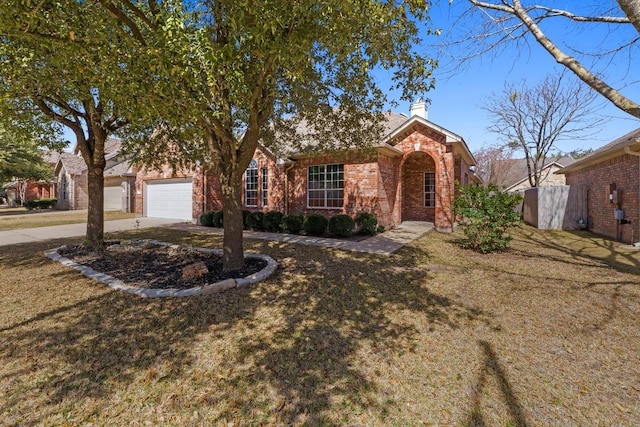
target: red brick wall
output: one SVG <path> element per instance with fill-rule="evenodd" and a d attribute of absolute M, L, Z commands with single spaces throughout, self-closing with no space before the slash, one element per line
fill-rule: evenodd
<path fill-rule="evenodd" d="M 243 174 L 242 191 L 242 197 L 244 209 L 254 211 L 259 210 L 264 212 L 273 211 L 285 212 L 285 201 L 284 188 L 285 184 L 284 173 L 284 166 L 278 164 L 275 158 L 269 154 L 257 149 L 253 157 L 258 164 L 258 206 L 246 207 L 245 196 L 245 178 Z M 268 172 L 267 205 L 263 204 L 262 184 L 263 180 L 263 170 L 265 167 Z"/>
<path fill-rule="evenodd" d="M 424 172 L 436 172 L 435 162 L 432 157 L 425 153 L 421 152 L 409 153 L 403 165 L 402 178 L 403 185 L 405 190 L 403 199 L 402 216 L 403 220 L 416 221 L 427 221 L 434 222 L 436 207 L 425 207 L 424 182 Z"/>
<path fill-rule="evenodd" d="M 400 159 L 380 154 L 378 157 L 378 195 L 379 199 L 376 214 L 379 223 L 387 227 L 394 226 L 400 224 L 402 220 L 401 215 L 393 216 L 396 211 L 396 205 L 400 204 L 399 169 Z M 397 212 L 401 212 L 398 208 Z"/>
<path fill-rule="evenodd" d="M 640 202 L 640 158 L 624 154 L 571 173 L 566 174 L 567 185 L 585 185 L 588 190 L 587 200 L 589 221 L 589 229 L 596 233 L 613 238 L 616 237 L 617 222 L 614 218 L 614 211 L 616 205 L 609 202 L 609 184 L 615 183 L 619 196 L 620 203 L 619 207 L 625 211 L 625 218 L 630 219 L 633 223 L 620 226 L 621 240 L 625 242 L 631 242 L 633 233 L 633 240 L 640 241 L 640 212 L 639 208 Z"/>
<path fill-rule="evenodd" d="M 375 214 L 380 224 L 388 227 L 393 223 L 389 204 L 395 202 L 395 194 L 393 190 L 395 178 L 394 163 L 391 158 L 382 157 L 383 168 L 378 163 L 378 156 L 374 153 L 352 152 L 339 155 L 313 157 L 297 161 L 294 167 L 288 172 L 289 196 L 289 213 L 319 213 L 329 217 L 339 213 L 344 213 L 353 216 L 360 212 L 370 212 Z M 309 165 L 344 164 L 344 201 L 343 208 L 307 209 L 307 172 Z M 388 186 L 390 192 L 385 191 Z"/>
<path fill-rule="evenodd" d="M 433 214 L 434 226 L 441 231 L 451 231 L 454 223 L 453 218 L 452 206 L 454 190 L 455 170 L 454 154 L 451 146 L 446 145 L 444 136 L 430 129 L 421 126 L 413 129 L 411 133 L 395 146 L 405 152 L 401 167 L 404 174 L 408 158 L 416 152 L 416 143 L 419 151 L 428 155 L 433 159 L 435 165 L 436 179 L 436 207 Z M 414 188 L 401 181 L 400 185 L 403 204 L 407 199 L 408 195 L 415 191 L 420 193 L 422 198 L 422 187 Z M 401 205 L 401 203 L 397 203 L 394 213 L 394 219 L 408 212 Z"/>

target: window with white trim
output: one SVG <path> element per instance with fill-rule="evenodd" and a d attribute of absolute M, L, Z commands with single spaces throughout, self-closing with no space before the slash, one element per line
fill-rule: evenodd
<path fill-rule="evenodd" d="M 430 208 L 435 207 L 435 172 L 424 172 L 424 206 Z"/>
<path fill-rule="evenodd" d="M 310 208 L 342 208 L 344 197 L 344 164 L 330 164 L 328 165 L 314 165 L 308 167 L 307 194 L 307 206 Z"/>
<path fill-rule="evenodd" d="M 258 165 L 255 159 L 251 161 L 245 173 L 245 205 L 253 207 L 257 206 L 258 198 Z"/>
<path fill-rule="evenodd" d="M 262 168 L 261 171 L 261 202 L 263 207 L 269 206 L 268 205 L 268 168 Z"/>

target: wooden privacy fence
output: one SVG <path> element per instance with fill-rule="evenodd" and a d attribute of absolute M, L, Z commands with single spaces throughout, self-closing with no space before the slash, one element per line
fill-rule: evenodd
<path fill-rule="evenodd" d="M 524 222 L 543 230 L 574 230 L 587 227 L 587 190 L 586 186 L 564 185 L 532 188 L 525 191 L 523 204 Z"/>

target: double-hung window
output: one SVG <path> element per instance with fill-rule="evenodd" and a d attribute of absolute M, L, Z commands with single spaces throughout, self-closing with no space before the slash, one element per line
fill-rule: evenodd
<path fill-rule="evenodd" d="M 435 207 L 435 172 L 424 172 L 424 206 L 430 208 Z"/>
<path fill-rule="evenodd" d="M 269 206 L 268 205 L 268 168 L 262 168 L 261 171 L 261 203 L 263 207 Z"/>
<path fill-rule="evenodd" d="M 344 164 L 330 164 L 328 165 L 314 165 L 308 167 L 307 194 L 307 205 L 311 208 L 342 208 L 344 197 Z"/>
<path fill-rule="evenodd" d="M 245 174 L 245 205 L 253 207 L 257 206 L 258 198 L 258 165 L 255 160 L 251 160 Z"/>

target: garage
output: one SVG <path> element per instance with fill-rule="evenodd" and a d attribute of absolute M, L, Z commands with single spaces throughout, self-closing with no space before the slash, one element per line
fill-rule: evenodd
<path fill-rule="evenodd" d="M 120 185 L 116 186 L 104 186 L 104 210 L 122 210 L 122 198 L 124 194 Z"/>
<path fill-rule="evenodd" d="M 184 179 L 161 180 L 153 181 L 146 181 L 144 187 L 144 215 L 148 217 L 179 219 L 190 221 L 192 220 L 192 206 L 193 190 L 191 177 Z"/>

